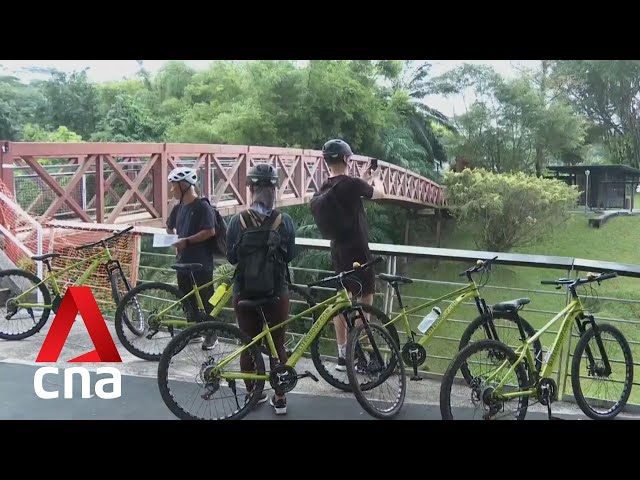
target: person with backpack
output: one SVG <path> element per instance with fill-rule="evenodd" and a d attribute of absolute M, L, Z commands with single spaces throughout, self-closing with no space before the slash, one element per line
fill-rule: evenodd
<path fill-rule="evenodd" d="M 368 225 L 362 198 L 377 200 L 385 197 L 381 179 L 375 182 L 371 166 L 361 178 L 348 176 L 348 164 L 353 153 L 348 143 L 338 139 L 332 139 L 325 143 L 322 150 L 324 159 L 330 171 L 330 176 L 312 198 L 310 205 L 315 222 L 323 238 L 330 240 L 332 264 L 336 273 L 352 270 L 354 261 L 363 264 L 373 259 L 368 244 L 369 240 Z M 375 291 L 375 270 L 371 268 L 355 274 L 344 281 L 344 285 L 352 297 L 360 294 L 362 303 L 372 304 Z M 338 351 L 338 361 L 336 369 L 340 371 L 346 371 L 346 358 L 347 326 L 342 316 L 334 318 Z"/>
<path fill-rule="evenodd" d="M 248 209 L 234 216 L 229 222 L 227 233 L 227 259 L 236 269 L 234 282 L 233 305 L 239 328 L 250 337 L 258 335 L 263 329 L 264 321 L 256 308 L 240 308 L 237 303 L 241 300 L 271 300 L 261 308 L 269 326 L 274 326 L 286 320 L 289 312 L 289 297 L 287 283 L 289 276 L 288 264 L 295 258 L 295 226 L 290 216 L 275 209 L 276 191 L 279 183 L 276 169 L 269 164 L 261 163 L 251 168 L 247 176 L 251 197 L 251 203 Z M 288 358 L 284 344 L 286 327 L 282 327 L 272 333 L 280 363 L 284 364 Z M 277 414 L 285 414 L 287 405 L 285 395 L 276 391 L 269 401 Z M 249 353 L 241 353 L 240 366 L 243 371 L 254 371 L 255 367 Z M 245 381 L 248 395 L 253 387 L 253 381 Z M 268 397 L 264 391 L 258 403 L 266 402 Z"/>
<path fill-rule="evenodd" d="M 178 288 L 184 296 L 192 290 L 192 273 L 196 284 L 200 286 L 209 282 L 213 279 L 215 246 L 220 243 L 220 239 L 225 239 L 224 222 L 207 198 L 200 197 L 196 191 L 197 174 L 195 170 L 187 167 L 181 167 L 171 171 L 168 177 L 172 196 L 180 202 L 172 209 L 167 222 L 167 234 L 178 234 L 178 241 L 173 244 L 177 251 L 176 263 L 198 263 L 203 265 L 202 270 L 187 272 L 177 272 Z M 213 307 L 208 300 L 214 293 L 213 285 L 200 291 L 200 293 L 207 315 L 212 311 Z M 209 350 L 214 347 L 216 339 L 212 336 L 203 339 L 202 350 Z M 199 310 L 196 299 L 194 294 L 188 299 L 194 312 Z M 196 321 L 206 320 L 197 318 Z"/>

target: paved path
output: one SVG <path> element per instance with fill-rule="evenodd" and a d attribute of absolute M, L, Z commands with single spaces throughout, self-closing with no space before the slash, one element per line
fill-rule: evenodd
<path fill-rule="evenodd" d="M 35 360 L 53 319 L 50 319 L 40 333 L 20 341 L 0 341 L 0 419 L 101 419 L 172 420 L 176 419 L 162 400 L 156 381 L 157 363 L 142 360 L 130 354 L 118 341 L 112 323 L 106 322 L 122 358 L 123 363 L 107 365 L 116 367 L 122 372 L 122 398 L 113 400 L 103 400 L 98 398 L 82 399 L 80 382 L 74 385 L 74 399 L 60 399 L 42 400 L 35 395 L 33 384 L 34 373 L 37 368 L 55 364 L 36 364 Z M 302 379 L 293 391 L 288 394 L 288 414 L 283 416 L 276 416 L 268 403 L 260 405 L 245 418 L 271 420 L 369 420 L 374 419 L 362 409 L 352 394 L 336 390 L 321 379 L 317 384 L 310 379 Z M 409 382 L 406 401 L 397 420 L 440 420 L 438 403 L 439 397 L 439 381 L 426 379 L 420 382 Z M 56 366 L 61 369 L 58 377 L 51 375 L 45 376 L 45 390 L 55 390 L 57 381 L 59 391 L 63 392 L 63 369 L 74 366 L 83 366 L 94 372 L 98 364 L 66 363 L 70 359 L 94 349 L 83 321 L 75 321 Z M 554 405 L 554 415 L 568 419 L 587 419 L 574 404 L 559 402 Z M 528 409 L 527 419 L 547 419 L 546 408 L 538 405 Z M 310 370 L 319 377 L 310 359 L 302 358 L 296 369 L 300 371 Z M 637 415 L 624 414 L 617 418 L 639 419 Z"/>
<path fill-rule="evenodd" d="M 61 398 L 48 400 L 40 399 L 34 394 L 33 379 L 37 366 L 5 363 L 0 363 L 0 420 L 17 420 L 21 419 L 38 420 L 84 420 L 88 419 L 111 420 L 176 420 L 175 416 L 170 412 L 161 399 L 155 379 L 128 375 L 122 376 L 122 395 L 120 399 L 106 400 L 95 397 L 88 399 L 82 399 L 80 382 L 76 382 L 73 389 L 74 399 Z M 288 411 L 286 415 L 276 416 L 268 403 L 260 405 L 245 418 L 253 420 L 373 420 L 368 414 L 362 410 L 356 400 L 352 399 L 291 393 L 288 396 Z M 397 420 L 440 420 L 440 414 L 436 405 L 405 404 Z M 63 378 L 62 370 L 58 376 L 46 375 L 44 389 L 55 392 L 57 386 L 63 397 Z M 526 418 L 545 420 L 545 416 L 539 413 L 531 413 Z M 572 419 L 585 418 L 563 414 L 564 418 Z M 96 375 L 92 372 L 92 386 Z"/>

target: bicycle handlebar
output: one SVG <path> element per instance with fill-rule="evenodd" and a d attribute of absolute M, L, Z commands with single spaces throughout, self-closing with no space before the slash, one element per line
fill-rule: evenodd
<path fill-rule="evenodd" d="M 354 262 L 354 268 L 348 271 L 344 271 L 336 275 L 329 277 L 324 278 L 318 281 L 307 284 L 307 288 L 308 287 L 318 286 L 328 282 L 336 280 L 340 280 L 353 274 L 359 270 L 368 268 L 374 265 L 383 261 L 385 259 L 382 257 L 376 257 L 371 261 L 361 265 L 357 262 Z"/>
<path fill-rule="evenodd" d="M 471 273 L 476 273 L 482 270 L 490 268 L 491 263 L 499 257 L 497 256 L 493 258 L 485 261 L 478 259 L 475 266 L 468 269 L 463 272 L 458 276 L 470 276 Z"/>
<path fill-rule="evenodd" d="M 597 275 L 594 273 L 588 273 L 586 278 L 571 279 L 563 278 L 556 280 L 545 280 L 541 281 L 541 285 L 554 285 L 558 287 L 558 288 L 563 285 L 573 287 L 584 284 L 593 282 L 595 281 L 599 283 L 602 281 L 609 279 L 614 278 L 618 276 L 617 272 L 612 272 L 610 273 Z"/>
<path fill-rule="evenodd" d="M 95 246 L 111 240 L 116 238 L 121 235 L 130 231 L 135 227 L 131 226 L 119 232 L 118 232 L 111 236 L 93 243 L 86 244 L 76 247 L 77 251 Z"/>

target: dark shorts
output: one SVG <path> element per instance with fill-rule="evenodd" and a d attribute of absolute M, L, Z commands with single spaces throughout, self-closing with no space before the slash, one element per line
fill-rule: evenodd
<path fill-rule="evenodd" d="M 336 273 L 353 269 L 353 262 L 358 262 L 362 264 L 372 260 L 372 256 L 368 249 L 350 247 L 334 246 L 331 252 L 331 256 L 334 269 Z M 373 268 L 369 268 L 365 270 L 349 276 L 344 282 L 345 288 L 355 296 L 364 295 L 375 293 L 375 272 Z"/>

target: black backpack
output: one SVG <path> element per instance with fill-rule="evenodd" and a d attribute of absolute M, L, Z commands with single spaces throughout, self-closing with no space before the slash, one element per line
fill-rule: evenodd
<path fill-rule="evenodd" d="M 350 221 L 342 205 L 337 197 L 336 187 L 344 178 L 323 192 L 316 192 L 313 196 L 310 202 L 310 208 L 316 224 L 323 238 L 331 240 L 342 240 L 346 239 L 353 234 L 353 229 Z"/>
<path fill-rule="evenodd" d="M 238 263 L 235 274 L 239 284 L 239 293 L 242 298 L 249 299 L 266 298 L 276 296 L 283 286 L 288 270 L 281 244 L 281 236 L 277 231 L 282 222 L 282 214 L 274 209 L 270 216 L 261 221 L 257 214 L 249 210 L 240 213 L 241 235 L 238 244 Z"/>
<path fill-rule="evenodd" d="M 206 244 L 210 252 L 214 255 L 218 255 L 226 257 L 227 253 L 226 236 L 227 238 L 227 226 L 224 219 L 216 208 L 212 206 L 208 198 L 206 197 L 200 197 L 200 206 L 212 209 L 216 223 L 216 228 L 215 226 L 216 233 L 214 237 L 207 240 Z"/>

